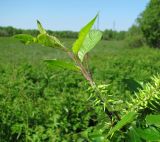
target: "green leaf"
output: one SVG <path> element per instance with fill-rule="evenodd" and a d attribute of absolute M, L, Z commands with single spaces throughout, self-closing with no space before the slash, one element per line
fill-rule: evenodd
<path fill-rule="evenodd" d="M 136 112 L 129 112 L 128 114 L 124 115 L 124 117 L 111 129 L 110 130 L 107 135 L 108 138 L 109 135 L 113 135 L 114 133 L 115 132 L 119 130 L 124 126 L 129 123 L 133 121 L 133 120 L 136 116 Z"/>
<path fill-rule="evenodd" d="M 159 125 L 160 127 L 160 115 L 147 115 L 146 118 L 146 123 L 149 125 L 154 125 L 158 127 Z"/>
<path fill-rule="evenodd" d="M 97 43 L 101 40 L 102 36 L 102 32 L 98 30 L 92 30 L 87 34 L 86 38 L 85 38 L 83 43 L 81 47 L 78 52 L 78 57 L 79 57 L 82 62 L 83 60 L 83 59 L 86 53 L 88 52 L 93 48 L 94 48 Z"/>
<path fill-rule="evenodd" d="M 40 21 L 37 20 L 37 26 L 41 34 L 46 34 L 47 33 L 43 27 L 42 26 L 40 22 Z"/>
<path fill-rule="evenodd" d="M 39 34 L 37 38 L 37 42 L 45 46 L 56 48 L 55 47 L 65 48 L 64 47 L 61 43 L 56 37 L 48 35 L 49 34 Z"/>
<path fill-rule="evenodd" d="M 16 34 L 18 35 L 14 35 L 13 37 L 19 40 L 23 43 L 27 44 L 31 43 L 36 42 L 36 38 L 30 35 L 26 34 Z"/>
<path fill-rule="evenodd" d="M 59 67 L 65 69 L 67 69 L 75 71 L 80 71 L 79 67 L 74 65 L 74 64 L 64 61 L 60 60 L 52 59 L 47 59 L 49 60 L 44 60 L 44 61 L 52 66 Z"/>
<path fill-rule="evenodd" d="M 160 132 L 154 128 L 140 129 L 142 128 L 137 128 L 135 129 L 139 136 L 145 140 L 150 141 L 156 141 L 160 140 Z"/>
<path fill-rule="evenodd" d="M 134 128 L 131 128 L 129 132 L 129 141 L 132 142 L 142 142 L 141 139 L 138 134 Z"/>
<path fill-rule="evenodd" d="M 91 29 L 98 15 L 96 15 L 86 26 L 82 28 L 79 34 L 79 37 L 78 38 L 73 45 L 72 49 L 74 54 L 78 54 L 78 52 L 82 45 L 87 35 Z"/>
<path fill-rule="evenodd" d="M 48 35 L 44 28 L 43 28 L 41 24 L 37 19 L 37 25 L 40 32 L 40 33 L 37 38 L 37 42 L 45 46 L 51 47 L 55 48 L 53 47 L 59 47 L 64 48 L 64 47 L 60 41 L 54 36 Z"/>

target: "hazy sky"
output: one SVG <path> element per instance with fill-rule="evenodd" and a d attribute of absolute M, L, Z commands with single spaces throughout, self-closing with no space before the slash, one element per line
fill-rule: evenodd
<path fill-rule="evenodd" d="M 31 29 L 36 28 L 36 19 L 39 19 L 46 29 L 57 30 L 72 30 L 77 31 L 91 19 L 95 16 L 98 11 L 100 12 L 99 26 L 102 30 L 106 29 L 110 29 L 114 27 L 117 30 L 126 30 L 132 25 L 139 14 L 145 9 L 146 5 L 150 0 L 0 0 L 0 26 L 13 26 L 19 28 Z"/>

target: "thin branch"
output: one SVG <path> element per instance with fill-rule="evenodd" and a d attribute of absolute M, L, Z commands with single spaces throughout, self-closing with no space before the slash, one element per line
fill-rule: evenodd
<path fill-rule="evenodd" d="M 64 46 L 63 51 L 65 51 L 68 55 L 80 68 L 81 72 L 84 77 L 89 83 L 94 90 L 96 91 L 97 95 L 97 96 L 102 103 L 105 103 L 105 100 L 101 97 L 101 93 L 100 91 L 93 80 L 89 70 L 89 66 L 88 68 L 88 72 L 81 62 L 77 56 L 76 56 L 70 51 L 66 48 Z M 117 112 L 113 112 L 109 111 L 109 110 L 106 106 L 105 111 L 105 112 L 110 119 L 112 123 L 113 119 L 113 115 L 115 115 L 118 121 L 119 120 L 121 119 Z M 88 67 L 88 64 L 87 65 Z"/>

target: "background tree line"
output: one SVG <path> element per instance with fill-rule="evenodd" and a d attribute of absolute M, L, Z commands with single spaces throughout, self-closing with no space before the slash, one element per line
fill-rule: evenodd
<path fill-rule="evenodd" d="M 0 36 L 7 36 L 5 37 L 10 36 L 12 36 L 18 34 L 31 34 L 33 36 L 37 36 L 39 32 L 37 31 L 39 30 L 31 29 L 25 29 L 27 30 L 23 29 L 19 29 L 9 26 L 7 27 L 0 27 Z M 77 38 L 78 34 L 78 32 L 68 31 L 54 31 L 48 30 L 49 35 L 50 34 L 53 34 L 58 37 L 65 38 Z"/>
<path fill-rule="evenodd" d="M 34 36 L 37 36 L 38 34 L 38 30 L 30 29 L 26 30 L 22 29 L 18 29 L 10 26 L 8 27 L 0 27 L 0 36 L 12 36 L 16 34 L 30 34 Z M 118 31 L 120 32 L 111 30 L 105 30 L 103 33 L 103 39 L 108 40 L 123 40 L 125 37 L 126 32 L 124 31 Z M 48 30 L 48 33 L 51 34 L 52 34 L 60 38 L 77 38 L 78 36 L 78 32 L 70 31 L 56 31 Z"/>

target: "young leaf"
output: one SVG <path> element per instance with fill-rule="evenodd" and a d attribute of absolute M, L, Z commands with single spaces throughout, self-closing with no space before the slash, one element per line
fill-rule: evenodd
<path fill-rule="evenodd" d="M 82 45 L 87 35 L 91 29 L 98 15 L 96 15 L 86 26 L 82 28 L 79 34 L 79 37 L 78 38 L 73 45 L 72 49 L 74 54 L 78 54 L 78 52 Z"/>
<path fill-rule="evenodd" d="M 61 43 L 56 37 L 48 35 L 44 28 L 43 28 L 41 24 L 37 19 L 37 25 L 40 32 L 40 33 L 37 38 L 38 39 L 38 43 L 39 43 L 45 46 L 54 47 L 62 47 L 63 48 L 64 47 Z"/>
<path fill-rule="evenodd" d="M 83 59 L 86 53 L 88 52 L 93 48 L 94 48 L 97 43 L 101 40 L 102 36 L 102 32 L 98 30 L 92 30 L 87 34 L 86 38 L 85 38 L 83 43 L 81 47 L 78 52 L 78 57 L 79 57 L 82 62 L 83 60 Z"/>
<path fill-rule="evenodd" d="M 60 60 L 52 59 L 47 59 L 49 60 L 44 60 L 44 61 L 52 66 L 59 67 L 65 69 L 67 69 L 75 71 L 80 71 L 79 67 L 74 65 L 74 64 L 64 61 Z"/>
<path fill-rule="evenodd" d="M 111 129 L 110 130 L 107 135 L 107 137 L 110 135 L 115 134 L 113 133 L 119 130 L 124 126 L 129 123 L 133 121 L 133 120 L 136 116 L 136 112 L 129 112 L 128 114 L 124 115 L 124 117 Z"/>
<path fill-rule="evenodd" d="M 146 121 L 148 125 L 151 125 L 160 126 L 160 115 L 147 115 L 146 117 Z"/>
<path fill-rule="evenodd" d="M 36 42 L 36 38 L 30 35 L 26 34 L 16 34 L 18 35 L 14 35 L 13 37 L 19 40 L 23 43 L 27 44 L 31 43 Z"/>
<path fill-rule="evenodd" d="M 64 47 L 61 43 L 56 37 L 48 35 L 49 34 L 39 34 L 37 38 L 37 42 L 45 46 L 56 48 L 55 47 L 65 48 Z"/>
<path fill-rule="evenodd" d="M 43 27 L 42 26 L 40 22 L 40 21 L 37 20 L 37 26 L 41 34 L 46 34 L 47 33 Z"/>

